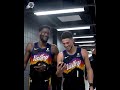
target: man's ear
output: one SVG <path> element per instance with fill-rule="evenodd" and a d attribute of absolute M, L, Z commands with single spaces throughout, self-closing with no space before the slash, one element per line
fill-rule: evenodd
<path fill-rule="evenodd" d="M 75 40 L 72 38 L 73 43 L 75 43 Z"/>

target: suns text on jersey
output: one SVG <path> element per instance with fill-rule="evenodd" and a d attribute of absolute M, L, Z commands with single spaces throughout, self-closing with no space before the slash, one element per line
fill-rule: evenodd
<path fill-rule="evenodd" d="M 34 55 L 33 61 L 46 61 L 49 57 L 49 55 L 41 54 L 39 55 Z"/>

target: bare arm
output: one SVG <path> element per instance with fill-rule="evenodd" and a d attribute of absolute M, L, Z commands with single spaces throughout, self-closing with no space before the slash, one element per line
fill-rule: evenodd
<path fill-rule="evenodd" d="M 50 73 L 53 75 L 55 75 L 57 67 L 57 56 L 59 52 L 59 51 L 56 45 L 54 44 L 51 45 L 51 50 L 54 55 L 53 59 L 52 60 L 51 70 L 49 71 L 53 71 Z"/>
<path fill-rule="evenodd" d="M 81 53 L 82 53 L 85 63 L 88 77 L 88 81 L 89 83 L 93 83 L 93 70 L 92 70 L 90 62 L 88 56 L 88 52 L 84 49 L 82 49 Z"/>
<path fill-rule="evenodd" d="M 57 56 L 59 52 L 59 51 L 56 45 L 54 44 L 52 44 L 51 50 L 52 48 L 52 52 L 54 55 L 53 62 L 57 63 Z"/>
<path fill-rule="evenodd" d="M 30 53 L 33 46 L 33 44 L 32 43 L 28 43 L 25 50 L 24 61 L 24 70 L 25 70 L 30 57 Z"/>
<path fill-rule="evenodd" d="M 57 65 L 58 65 L 63 62 L 63 54 L 64 53 L 60 52 L 57 57 Z"/>
<path fill-rule="evenodd" d="M 63 71 L 66 69 L 66 64 L 64 64 L 64 62 L 63 62 L 63 53 L 61 52 L 58 54 L 58 56 L 57 56 L 57 71 L 56 71 L 56 74 L 58 77 L 62 77 L 63 74 Z M 64 64 L 64 65 L 63 64 Z"/>

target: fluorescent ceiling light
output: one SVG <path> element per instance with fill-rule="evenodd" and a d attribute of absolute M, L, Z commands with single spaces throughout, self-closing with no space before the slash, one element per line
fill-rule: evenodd
<path fill-rule="evenodd" d="M 91 57 L 92 55 L 92 53 L 90 53 L 89 52 L 88 57 Z"/>
<path fill-rule="evenodd" d="M 74 42 L 77 43 L 92 43 L 96 41 L 82 41 L 80 42 Z"/>
<path fill-rule="evenodd" d="M 93 38 L 95 36 L 83 36 L 79 37 L 73 37 L 74 39 L 79 38 Z"/>
<path fill-rule="evenodd" d="M 57 10 L 47 11 L 35 12 L 34 14 L 38 16 L 41 15 L 45 15 L 56 14 L 69 13 L 79 12 L 83 12 L 84 10 L 84 8 L 74 8 L 72 9 L 67 9 Z"/>
<path fill-rule="evenodd" d="M 86 51 L 90 54 L 93 52 L 91 51 Z"/>
<path fill-rule="evenodd" d="M 65 16 L 57 17 L 61 22 L 65 22 L 74 21 L 82 20 L 80 16 L 78 15 L 72 15 L 70 16 Z"/>
<path fill-rule="evenodd" d="M 79 30 L 86 29 L 90 29 L 90 26 L 85 26 L 83 27 L 78 27 L 66 28 L 57 29 L 57 31 L 61 31 L 74 30 Z"/>
<path fill-rule="evenodd" d="M 95 46 L 95 44 L 84 44 L 82 45 L 78 45 L 81 46 Z"/>

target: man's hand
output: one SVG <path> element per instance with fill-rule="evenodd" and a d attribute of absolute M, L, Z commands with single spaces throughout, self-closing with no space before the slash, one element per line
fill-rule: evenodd
<path fill-rule="evenodd" d="M 46 65 L 44 64 L 39 63 L 38 66 L 34 66 L 35 70 L 39 72 L 47 71 L 46 70 Z"/>
<path fill-rule="evenodd" d="M 57 72 L 56 73 L 58 77 L 61 77 L 64 71 L 67 67 L 65 63 L 63 62 L 57 65 Z"/>

